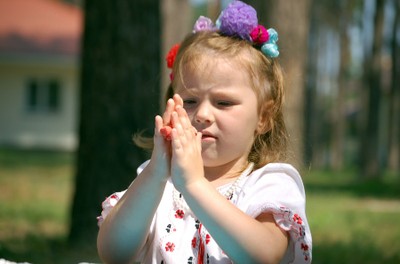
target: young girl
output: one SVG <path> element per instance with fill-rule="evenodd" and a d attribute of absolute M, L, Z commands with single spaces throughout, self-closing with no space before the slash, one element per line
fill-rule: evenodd
<path fill-rule="evenodd" d="M 267 30 L 258 24 L 255 9 L 239 1 L 234 1 L 221 13 L 215 27 L 209 18 L 200 17 L 190 35 L 169 54 L 169 66 L 173 66 L 171 77 L 170 93 L 175 95 L 168 100 L 164 114 L 155 118 L 154 146 L 151 159 L 138 168 L 138 175 L 126 191 L 113 194 L 103 202 L 103 212 L 99 219 L 98 252 L 105 263 L 112 263 L 241 263 L 311 263 L 311 236 L 306 217 L 304 188 L 299 174 L 291 165 L 283 163 L 287 136 L 282 114 L 283 87 L 280 67 L 274 58 L 279 54 L 276 46 L 277 34 L 273 29 Z"/>

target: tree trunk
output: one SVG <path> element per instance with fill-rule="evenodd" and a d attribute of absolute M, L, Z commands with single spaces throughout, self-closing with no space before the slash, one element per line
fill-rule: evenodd
<path fill-rule="evenodd" d="M 77 155 L 75 186 L 71 216 L 70 241 L 74 243 L 84 243 L 94 245 L 97 232 L 96 216 L 102 211 L 100 206 L 105 197 L 116 191 L 126 189 L 131 181 L 135 178 L 137 166 L 146 159 L 147 155 L 135 147 L 131 139 L 133 134 L 145 129 L 152 135 L 154 115 L 158 112 L 159 93 L 160 31 L 159 1 L 155 0 L 138 1 L 122 0 L 115 1 L 99 0 L 85 0 L 85 24 L 84 28 L 81 81 L 81 102 L 79 132 L 79 144 Z"/>
<path fill-rule="evenodd" d="M 307 61 L 307 76 L 305 88 L 304 107 L 304 157 L 303 161 L 306 167 L 311 166 L 313 159 L 315 145 L 317 142 L 315 141 L 316 137 L 315 121 L 316 117 L 316 100 L 317 73 L 318 41 L 317 37 L 318 33 L 317 21 L 318 19 L 317 14 L 318 10 L 316 7 L 318 4 L 311 0 L 310 11 L 310 22 L 308 42 Z"/>
<path fill-rule="evenodd" d="M 398 35 L 400 30 L 400 1 L 398 0 L 394 2 L 395 8 L 395 17 L 393 26 L 391 47 L 392 49 L 392 75 L 390 97 L 390 103 L 389 126 L 389 136 L 388 134 L 389 141 L 388 145 L 389 149 L 389 168 L 395 171 L 395 170 L 400 171 L 400 43 L 398 39 Z"/>
<path fill-rule="evenodd" d="M 371 58 L 366 60 L 365 65 L 366 65 L 365 76 L 365 84 L 368 89 L 368 96 L 366 125 L 362 132 L 363 134 L 360 157 L 361 157 L 360 167 L 361 176 L 366 179 L 377 178 L 380 176 L 381 171 L 379 159 L 379 117 L 381 97 L 381 51 L 383 40 L 383 29 L 384 7 L 384 0 L 376 0 L 376 7 L 374 21 L 373 44 Z"/>
<path fill-rule="evenodd" d="M 207 17 L 209 17 L 212 21 L 216 21 L 221 11 L 221 0 L 207 0 Z"/>
<path fill-rule="evenodd" d="M 192 12 L 189 0 L 161 0 L 162 12 L 162 33 L 162 55 L 161 59 L 162 79 L 162 94 L 164 94 L 170 82 L 169 73 L 170 75 L 170 69 L 168 69 L 166 63 L 165 58 L 168 52 L 173 45 L 177 43 L 182 42 L 185 36 L 190 33 L 193 25 L 191 25 L 192 17 Z M 161 99 L 161 104 L 165 103 L 163 95 L 160 99 Z"/>
<path fill-rule="evenodd" d="M 309 0 L 298 1 L 296 0 L 287 0 L 283 1 L 271 1 L 266 5 L 270 23 L 265 26 L 272 27 L 276 29 L 279 35 L 278 45 L 281 53 L 279 58 L 285 73 L 284 77 L 285 83 L 286 106 L 285 111 L 287 128 L 291 138 L 291 151 L 294 157 L 290 161 L 292 164 L 300 169 L 304 166 L 303 159 L 304 161 L 304 110 L 304 100 L 306 76 L 307 45 L 309 26 Z"/>
<path fill-rule="evenodd" d="M 348 0 L 340 5 L 340 10 L 341 16 L 337 23 L 338 32 L 340 33 L 340 59 L 338 79 L 338 89 L 335 101 L 333 123 L 334 121 L 332 137 L 332 168 L 337 171 L 343 168 L 344 151 L 346 126 L 346 102 L 348 86 L 349 86 L 348 77 L 349 76 L 348 69 L 350 65 L 350 49 L 349 38 L 347 32 L 352 13 L 354 2 L 353 0 Z"/>
<path fill-rule="evenodd" d="M 272 12 L 268 9 L 268 5 L 271 4 L 271 1 L 250 0 L 249 0 L 245 0 L 242 2 L 245 2 L 250 5 L 256 9 L 259 21 L 259 24 L 261 24 L 268 28 L 270 27 L 269 25 L 271 22 L 271 17 L 270 19 L 271 13 Z"/>

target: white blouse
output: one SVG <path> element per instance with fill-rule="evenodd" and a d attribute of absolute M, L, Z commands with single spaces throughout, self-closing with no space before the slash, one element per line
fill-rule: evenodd
<path fill-rule="evenodd" d="M 300 176 L 295 168 L 288 164 L 282 163 L 270 163 L 248 175 L 244 174 L 241 180 L 219 187 L 218 191 L 225 196 L 229 192 L 229 200 L 245 213 L 254 218 L 265 212 L 272 213 L 278 226 L 290 234 L 289 245 L 281 263 L 311 263 L 312 241 L 311 235 L 305 212 L 305 190 Z M 164 263 L 232 263 L 228 256 L 223 252 L 206 229 L 189 209 L 185 202 L 183 197 L 174 187 L 170 178 L 167 183 L 161 200 L 150 227 L 147 240 L 137 261 L 141 263 Z M 109 212 L 123 195 L 126 191 L 114 193 L 102 203 L 103 210 L 101 215 L 98 219 L 100 225 Z M 139 174 L 147 164 L 147 161 L 138 168 Z"/>

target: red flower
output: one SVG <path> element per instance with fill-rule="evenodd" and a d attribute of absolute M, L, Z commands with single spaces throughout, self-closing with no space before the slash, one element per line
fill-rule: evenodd
<path fill-rule="evenodd" d="M 168 242 L 165 247 L 165 250 L 168 251 L 173 252 L 175 247 L 175 244 L 170 242 Z"/>
<path fill-rule="evenodd" d="M 307 244 L 301 243 L 301 249 L 304 251 L 308 251 L 309 248 Z"/>
<path fill-rule="evenodd" d="M 296 213 L 293 217 L 293 220 L 298 224 L 302 224 L 302 220 L 300 216 L 297 214 Z"/>
<path fill-rule="evenodd" d="M 177 54 L 180 46 L 180 44 L 175 44 L 169 51 L 166 57 L 167 65 L 168 68 L 172 68 Z"/>
<path fill-rule="evenodd" d="M 179 209 L 179 210 L 176 211 L 175 216 L 176 218 L 181 219 L 184 217 L 184 211 Z"/>
<path fill-rule="evenodd" d="M 191 242 L 193 248 L 195 248 L 197 243 L 197 239 L 198 238 L 194 237 Z"/>
<path fill-rule="evenodd" d="M 210 237 L 211 238 L 209 234 L 206 234 L 206 243 L 207 245 L 210 241 Z"/>

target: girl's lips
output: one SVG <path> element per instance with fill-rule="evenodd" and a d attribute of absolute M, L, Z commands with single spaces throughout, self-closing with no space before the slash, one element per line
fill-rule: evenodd
<path fill-rule="evenodd" d="M 215 139 L 213 140 L 217 139 L 217 137 L 210 133 L 206 131 L 202 131 L 201 134 L 202 132 L 202 140 L 208 140 Z"/>

